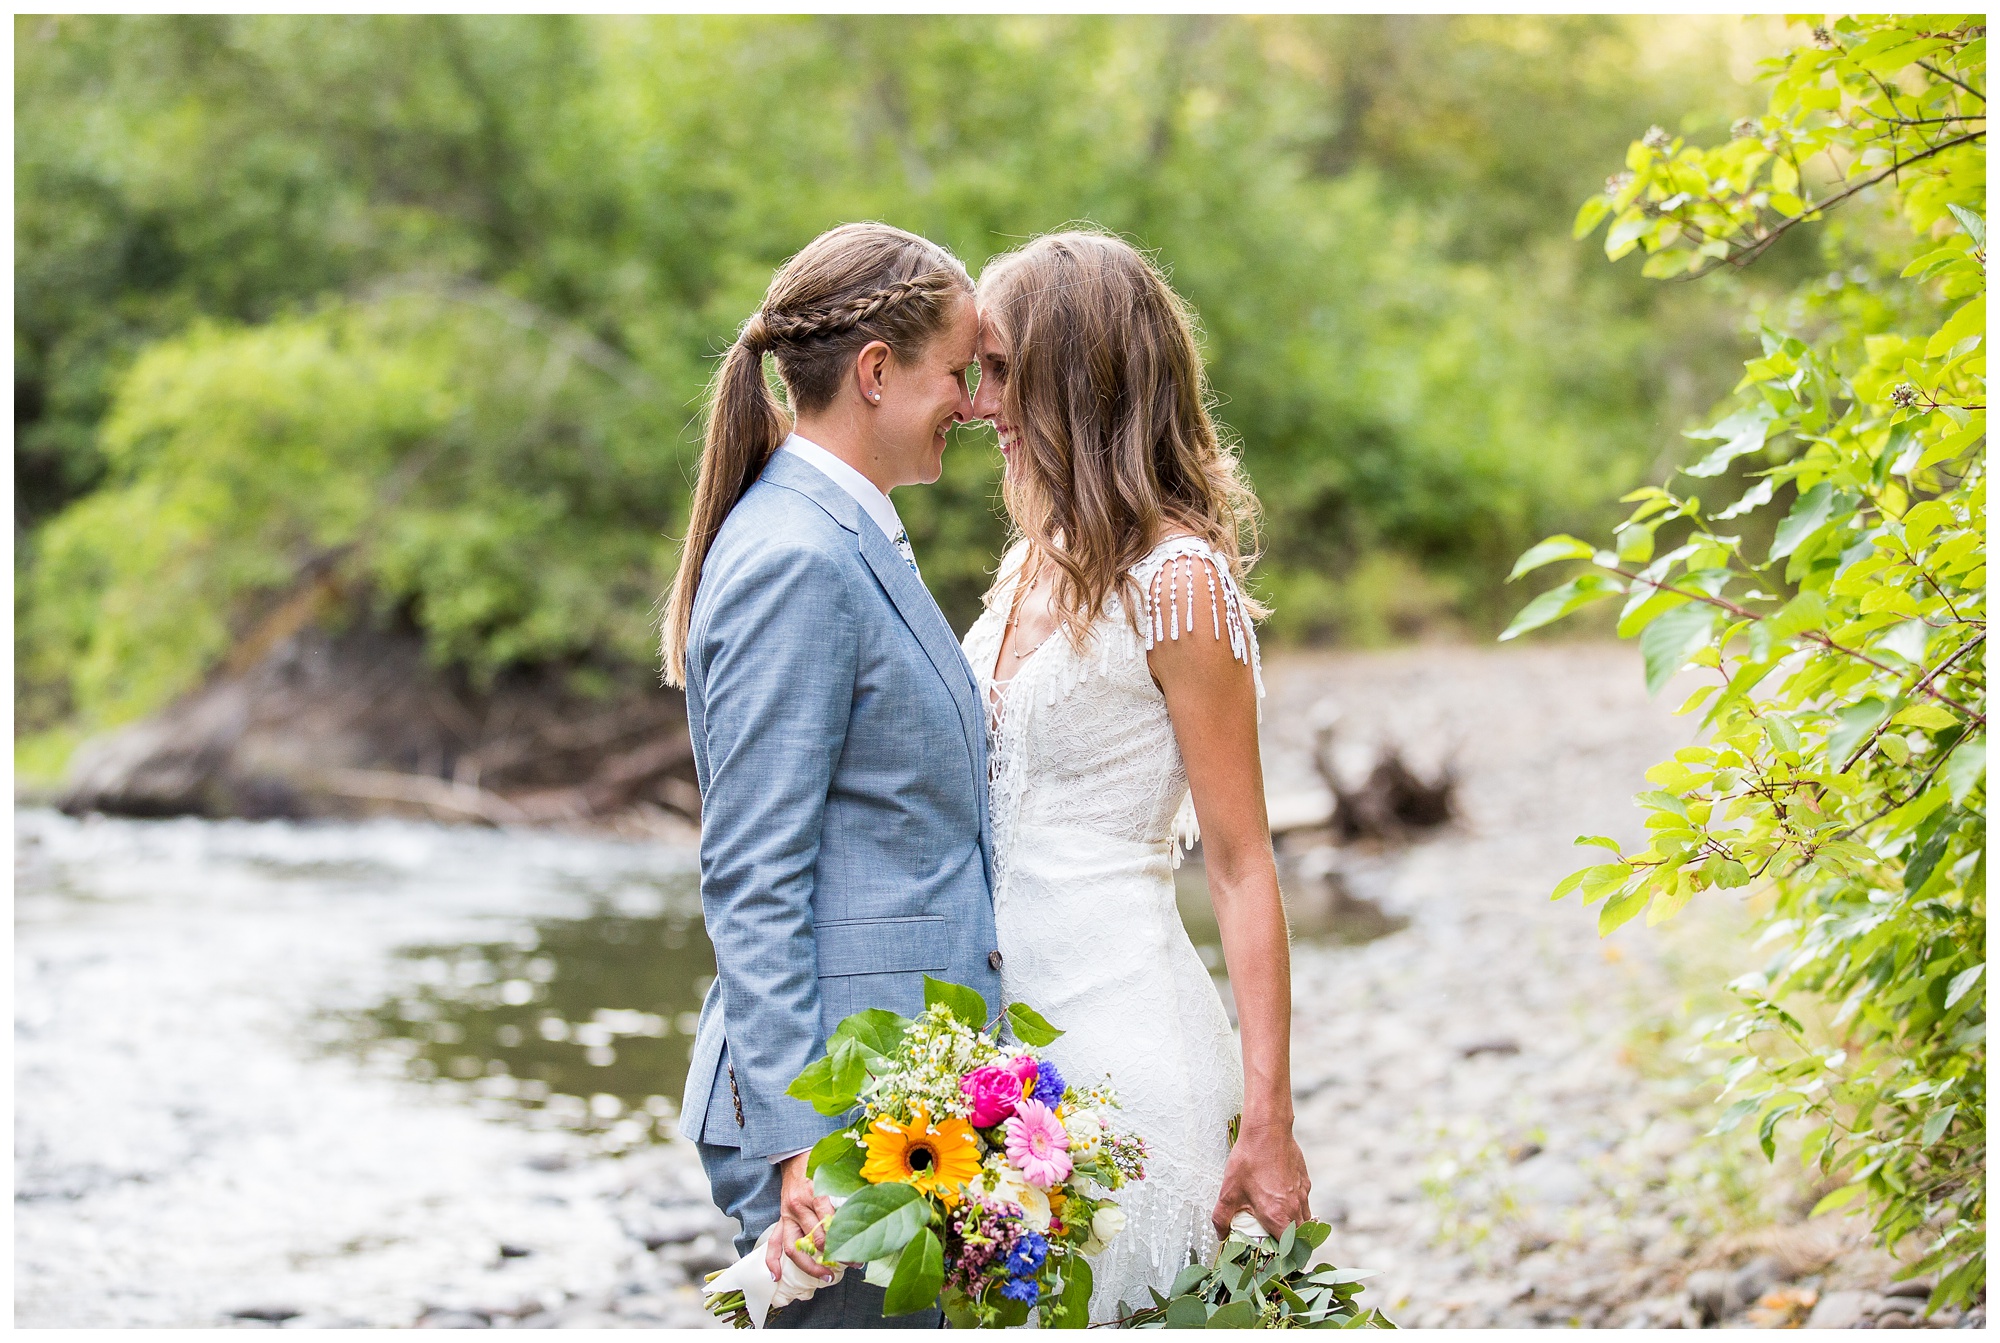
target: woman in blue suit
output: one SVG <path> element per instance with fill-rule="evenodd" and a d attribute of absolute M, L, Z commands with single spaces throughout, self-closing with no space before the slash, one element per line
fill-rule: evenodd
<path fill-rule="evenodd" d="M 854 224 L 824 233 L 784 266 L 727 354 L 713 392 L 692 516 L 662 633 L 667 680 L 684 685 L 703 803 L 702 897 L 719 973 L 702 1009 L 680 1131 L 697 1143 L 718 1205 L 740 1221 L 742 1253 L 775 1223 L 766 1254 L 775 1276 L 785 1254 L 816 1277 L 828 1271 L 792 1246 L 832 1214 L 805 1174 L 805 1150 L 841 1123 L 784 1094 L 841 1018 L 867 1007 L 919 1012 L 925 974 L 972 986 L 999 1007 L 999 960 L 992 909 L 985 725 L 972 672 L 922 580 L 888 492 L 938 479 L 949 429 L 972 416 L 967 379 L 979 333 L 971 283 L 961 263 L 933 242 L 882 224 Z M 798 1327 L 935 1327 L 936 1311 L 883 1320 L 881 1291 L 855 1276 L 775 1313 L 771 1325 Z M 768 353 L 788 394 L 789 418 L 764 381 Z"/>

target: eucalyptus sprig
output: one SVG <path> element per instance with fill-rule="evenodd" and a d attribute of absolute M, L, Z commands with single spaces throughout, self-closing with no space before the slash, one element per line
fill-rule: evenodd
<path fill-rule="evenodd" d="M 1354 1299 L 1373 1270 L 1310 1265 L 1315 1252 L 1332 1231 L 1326 1223 L 1310 1221 L 1289 1226 L 1276 1238 L 1232 1234 L 1223 1243 L 1213 1266 L 1191 1265 L 1180 1272 L 1167 1295 L 1151 1290 L 1152 1304 L 1135 1311 L 1121 1300 L 1113 1326 L 1121 1328 L 1395 1328 L 1379 1310 L 1359 1307 Z"/>

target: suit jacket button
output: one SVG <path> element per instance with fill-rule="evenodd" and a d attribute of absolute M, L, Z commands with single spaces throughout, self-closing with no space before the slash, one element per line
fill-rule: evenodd
<path fill-rule="evenodd" d="M 989 952 L 988 961 L 990 968 L 996 972 L 1000 970 L 1003 962 L 1003 958 L 1001 952 L 997 949 Z"/>

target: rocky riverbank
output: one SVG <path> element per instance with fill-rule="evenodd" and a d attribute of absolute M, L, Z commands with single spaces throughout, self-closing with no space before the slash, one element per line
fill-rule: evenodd
<path fill-rule="evenodd" d="M 353 1042 L 356 1014 L 401 992 L 413 970 L 394 955 L 409 945 L 499 944 L 598 903 L 684 900 L 693 855 L 683 846 L 385 821 L 335 824 L 93 821 L 29 810 L 17 816 L 16 1318 L 18 1326 L 686 1326 L 703 1324 L 696 1283 L 726 1258 L 728 1233 L 686 1145 L 576 1129 L 477 1080 L 411 1081 L 393 1051 Z M 1740 955 L 1730 906 L 1699 907 L 1663 930 L 1635 925 L 1600 943 L 1590 912 L 1545 894 L 1578 861 L 1577 833 L 1634 834 L 1643 768 L 1691 737 L 1671 689 L 1648 702 L 1634 649 L 1587 646 L 1273 657 L 1264 733 L 1273 792 L 1297 799 L 1325 786 L 1312 751 L 1324 727 L 1336 776 L 1378 759 L 1386 735 L 1424 778 L 1454 770 L 1456 820 L 1409 843 L 1336 842 L 1333 829 L 1288 835 L 1282 856 L 1302 938 L 1295 954 L 1297 1123 L 1336 1262 L 1381 1269 L 1366 1298 L 1408 1326 L 1896 1324 L 1922 1305 L 1893 1284 L 1894 1263 L 1860 1247 L 1858 1224 L 1801 1221 L 1815 1194 L 1805 1181 L 1704 1139 L 1710 1092 L 1674 1040 L 1692 993 Z M 588 1099 L 616 1129 L 667 1119 L 605 1095 Z"/>
<path fill-rule="evenodd" d="M 1354 947 L 1300 947 L 1295 954 L 1297 1131 L 1313 1165 L 1315 1210 L 1336 1224 L 1324 1252 L 1340 1264 L 1380 1267 L 1371 1297 L 1401 1323 L 1416 1326 L 1834 1326 L 1910 1319 L 1923 1293 L 1892 1281 L 1896 1263 L 1864 1247 L 1860 1222 L 1802 1219 L 1823 1189 L 1744 1150 L 1745 1141 L 1703 1139 L 1714 1118 L 1713 1084 L 1685 1062 L 1687 1002 L 1750 964 L 1734 903 L 1712 902 L 1657 930 L 1633 923 L 1606 941 L 1576 898 L 1551 906 L 1547 892 L 1589 856 L 1569 843 L 1580 833 L 1636 839 L 1644 769 L 1691 740 L 1693 724 L 1670 714 L 1692 683 L 1646 698 L 1635 649 L 1575 645 L 1504 653 L 1458 648 L 1286 659 L 1270 670 L 1268 769 L 1276 783 L 1302 786 L 1312 773 L 1303 725 L 1331 722 L 1337 748 L 1389 734 L 1421 768 L 1454 767 L 1459 821 L 1416 846 L 1388 851 L 1289 843 L 1296 890 L 1309 893 L 1315 872 L 1409 923 L 1397 934 Z"/>

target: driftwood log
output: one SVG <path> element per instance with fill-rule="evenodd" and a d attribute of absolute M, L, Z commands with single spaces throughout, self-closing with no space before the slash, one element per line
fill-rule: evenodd
<path fill-rule="evenodd" d="M 73 813 L 264 818 L 352 817 L 388 813 L 485 824 L 614 824 L 635 819 L 698 821 L 701 807 L 680 693 L 641 683 L 600 698 L 576 693 L 557 670 L 505 674 L 483 690 L 429 664 L 417 633 L 354 627 L 336 634 L 308 624 L 288 631 L 253 660 L 232 659 L 212 682 L 149 719 L 86 743 L 77 753 L 57 804 Z"/>
<path fill-rule="evenodd" d="M 1442 826 L 1453 818 L 1456 775 L 1453 766 L 1447 761 L 1432 779 L 1420 778 L 1404 760 L 1400 746 L 1390 739 L 1377 742 L 1374 762 L 1358 786 L 1345 783 L 1334 761 L 1335 726 L 1329 722 L 1316 729 L 1313 761 L 1317 772 L 1335 800 L 1331 821 L 1338 839 L 1344 842 L 1367 839 L 1404 840 L 1419 831 Z"/>

